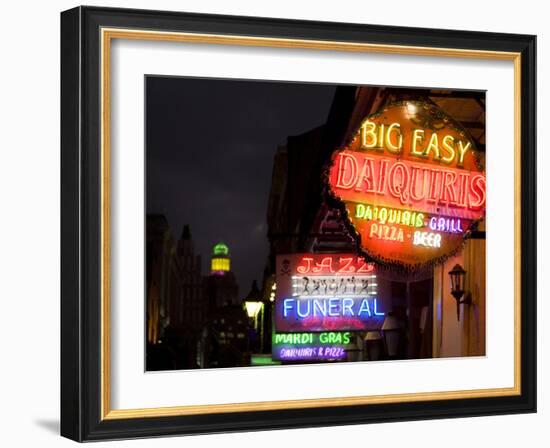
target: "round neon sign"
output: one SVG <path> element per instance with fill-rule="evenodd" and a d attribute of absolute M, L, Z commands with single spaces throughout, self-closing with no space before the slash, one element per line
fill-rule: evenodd
<path fill-rule="evenodd" d="M 483 162 L 485 156 L 476 149 L 475 143 L 461 127 L 435 105 L 419 102 L 401 102 L 389 106 L 378 113 L 365 118 L 349 144 L 333 153 L 328 174 L 329 195 L 343 205 L 345 219 L 355 234 L 361 251 L 380 263 L 414 268 L 441 261 L 459 249 L 466 235 L 484 216 L 486 201 L 486 183 Z"/>

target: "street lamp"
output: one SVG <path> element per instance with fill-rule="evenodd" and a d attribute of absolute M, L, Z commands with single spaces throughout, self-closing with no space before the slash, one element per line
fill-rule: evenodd
<path fill-rule="evenodd" d="M 465 277 L 466 271 L 457 263 L 449 273 L 451 281 L 451 294 L 455 299 L 457 303 L 457 320 L 460 320 L 460 304 L 471 304 L 471 298 L 468 294 L 464 299 L 462 299 L 465 293 Z"/>
<path fill-rule="evenodd" d="M 395 358 L 399 353 L 400 344 L 401 340 L 401 335 L 403 327 L 402 321 L 394 315 L 390 312 L 391 313 L 387 313 L 385 318 L 381 329 L 383 334 L 386 350 L 386 352 L 389 358 Z"/>
<path fill-rule="evenodd" d="M 249 318 L 249 319 L 253 320 L 254 324 L 254 329 L 256 329 L 257 323 L 257 317 L 261 310 L 263 306 L 263 303 L 259 301 L 246 301 L 244 302 L 246 311 Z"/>
<path fill-rule="evenodd" d="M 249 328 L 247 340 L 247 351 L 249 352 L 255 347 L 251 347 L 251 336 L 255 339 L 258 333 L 258 316 L 263 307 L 263 302 L 249 300 L 245 300 L 243 303 L 249 320 L 253 326 L 251 330 L 249 325 Z"/>

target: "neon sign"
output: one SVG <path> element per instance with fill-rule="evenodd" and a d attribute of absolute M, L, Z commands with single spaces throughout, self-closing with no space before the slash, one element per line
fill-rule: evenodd
<path fill-rule="evenodd" d="M 307 319 L 311 317 L 320 317 L 324 318 L 354 316 L 361 318 L 369 318 L 375 316 L 384 316 L 383 312 L 378 311 L 379 306 L 376 298 L 370 300 L 366 298 L 346 298 L 333 297 L 329 298 L 301 299 L 287 298 L 283 300 L 283 317 L 286 319 Z"/>
<path fill-rule="evenodd" d="M 277 256 L 277 285 L 275 301 L 275 328 L 277 332 L 312 332 L 362 330 L 380 327 L 386 311 L 385 306 L 377 295 L 377 279 L 373 264 L 366 262 L 363 258 L 350 254 L 292 254 Z"/>
<path fill-rule="evenodd" d="M 282 346 L 272 352 L 272 357 L 274 360 L 289 361 L 318 360 L 340 360 L 346 358 L 346 352 L 344 347 L 336 346 L 305 346 L 295 347 L 291 346 L 287 347 Z"/>
<path fill-rule="evenodd" d="M 360 276 L 350 275 L 345 276 L 292 276 L 292 296 L 301 298 L 314 297 L 328 297 L 338 295 L 338 297 L 362 297 L 370 295 L 375 297 L 377 284 L 375 275 Z"/>
<path fill-rule="evenodd" d="M 306 274 L 311 275 L 336 274 L 350 274 L 354 273 L 361 274 L 366 274 L 372 272 L 374 268 L 373 264 L 368 264 L 363 258 L 347 254 L 338 256 L 331 255 L 327 256 L 323 255 L 319 256 L 301 256 L 299 265 L 296 268 L 296 273 L 302 275 Z"/>
<path fill-rule="evenodd" d="M 413 235 L 414 235 L 413 240 L 413 245 L 417 246 L 421 246 L 439 248 L 441 247 L 441 240 L 442 236 L 440 234 L 429 232 L 415 231 Z"/>
<path fill-rule="evenodd" d="M 308 360 L 342 360 L 347 356 L 346 348 L 352 341 L 352 336 L 350 332 L 323 332 L 321 333 L 274 333 L 272 344 L 272 358 L 275 360 L 289 361 Z"/>
<path fill-rule="evenodd" d="M 483 166 L 484 154 L 477 151 L 472 139 L 435 105 L 417 102 L 401 102 L 388 107 L 363 120 L 349 145 L 333 152 L 328 179 L 330 195 L 345 205 L 346 218 L 357 234 L 361 249 L 376 260 L 413 267 L 440 260 L 459 248 L 466 232 L 484 216 L 486 203 L 486 181 Z"/>
<path fill-rule="evenodd" d="M 332 178 L 334 187 L 341 195 L 343 199 L 359 202 L 368 194 L 372 195 L 377 194 L 383 196 L 389 205 L 420 207 L 427 212 L 433 213 L 441 207 L 462 209 L 462 214 L 466 217 L 476 216 L 475 212 L 484 207 L 486 198 L 485 183 L 485 175 L 460 169 L 426 167 L 427 162 L 413 162 L 406 160 L 393 160 L 389 158 L 343 150 L 335 156 Z"/>
<path fill-rule="evenodd" d="M 275 333 L 273 336 L 273 344 L 278 345 L 282 344 L 285 345 L 324 344 L 341 344 L 346 345 L 351 342 L 351 332 L 323 332 L 321 333 Z"/>

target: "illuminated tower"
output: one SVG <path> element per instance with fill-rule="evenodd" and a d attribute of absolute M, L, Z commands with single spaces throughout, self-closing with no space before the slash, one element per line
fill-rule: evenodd
<path fill-rule="evenodd" d="M 205 278 L 207 299 L 210 310 L 221 307 L 240 304 L 238 297 L 238 287 L 234 273 L 231 270 L 230 256 L 228 246 L 221 241 L 213 246 L 211 258 L 211 270 L 209 275 Z"/>
<path fill-rule="evenodd" d="M 227 245 L 222 242 L 220 242 L 213 246 L 213 249 L 211 261 L 211 274 L 224 275 L 225 273 L 230 271 L 230 260 L 229 249 Z"/>

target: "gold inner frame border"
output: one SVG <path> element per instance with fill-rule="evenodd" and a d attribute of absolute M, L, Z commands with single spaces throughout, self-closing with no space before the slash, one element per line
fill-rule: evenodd
<path fill-rule="evenodd" d="M 102 28 L 100 37 L 101 89 L 101 134 L 100 138 L 101 168 L 101 315 L 101 335 L 100 344 L 101 366 L 101 392 L 100 419 L 105 420 L 194 415 L 219 413 L 260 411 L 374 404 L 510 396 L 521 394 L 521 264 L 521 53 L 509 52 L 395 45 L 297 39 L 154 31 L 134 29 Z M 111 409 L 110 328 L 110 134 L 110 83 L 111 43 L 113 39 L 120 39 L 263 47 L 391 54 L 513 61 L 514 67 L 514 273 L 514 387 L 502 388 L 360 396 L 253 402 L 126 409 Z"/>

